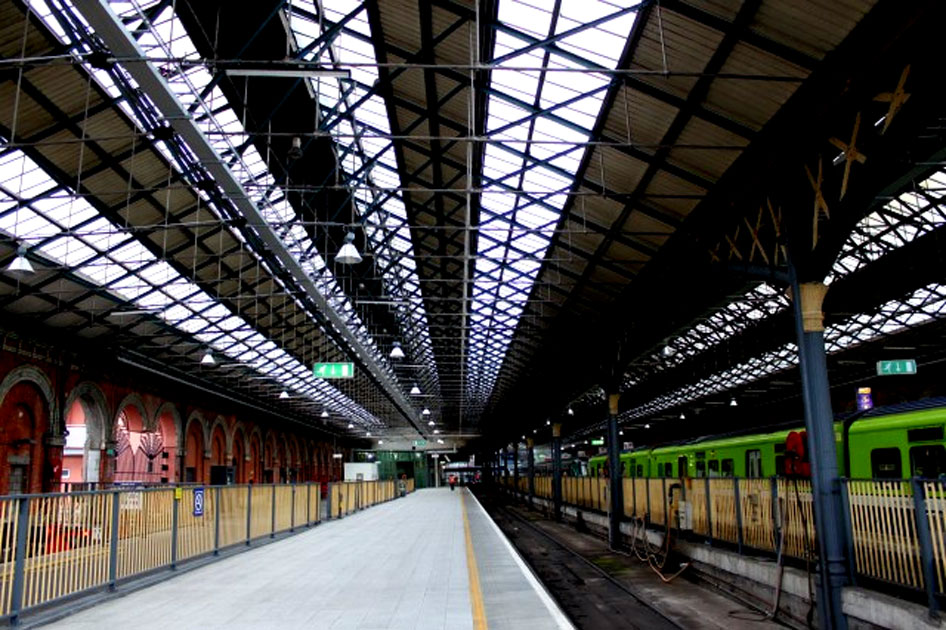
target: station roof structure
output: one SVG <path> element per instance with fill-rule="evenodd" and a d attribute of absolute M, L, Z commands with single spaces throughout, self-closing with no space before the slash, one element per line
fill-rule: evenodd
<path fill-rule="evenodd" d="M 935 2 L 781 0 L 477 0 L 273 0 L 235 5 L 218 0 L 0 0 L 0 314 L 4 330 L 53 338 L 78 351 L 112 352 L 121 363 L 194 384 L 289 418 L 397 448 L 420 438 L 451 449 L 483 436 L 505 443 L 575 411 L 575 431 L 594 431 L 607 393 L 622 393 L 621 420 L 631 428 L 663 420 L 672 433 L 681 410 L 762 391 L 798 389 L 787 272 L 829 283 L 826 338 L 837 375 L 853 380 L 876 353 L 864 349 L 902 332 L 920 357 L 935 359 L 943 334 L 943 134 L 936 27 L 944 9 Z M 312 371 L 316 363 L 351 363 L 353 378 L 327 379 Z"/>

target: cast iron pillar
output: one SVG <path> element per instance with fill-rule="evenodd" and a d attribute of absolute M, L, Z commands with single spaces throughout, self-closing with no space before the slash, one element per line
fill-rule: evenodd
<path fill-rule="evenodd" d="M 528 484 L 528 489 L 529 505 L 531 508 L 534 504 L 535 494 L 535 479 L 534 456 L 534 438 L 527 438 L 526 442 L 527 448 Z"/>
<path fill-rule="evenodd" d="M 847 621 L 842 609 L 841 592 L 848 580 L 845 555 L 847 532 L 844 525 L 834 427 L 826 363 L 822 304 L 827 287 L 821 282 L 800 283 L 792 268 L 791 276 L 793 303 L 799 350 L 799 367 L 802 385 L 808 443 L 819 559 L 820 580 L 817 604 L 821 628 L 847 629 Z"/>
<path fill-rule="evenodd" d="M 554 423 L 552 426 L 552 460 L 553 468 L 552 483 L 553 505 L 553 516 L 556 521 L 561 520 L 562 496 L 562 477 L 561 454 L 561 423 Z"/>
<path fill-rule="evenodd" d="M 514 497 L 518 500 L 519 486 L 519 472 L 518 451 L 519 443 L 518 440 L 512 445 L 512 452 L 514 471 L 514 479 L 513 484 L 515 493 Z"/>
<path fill-rule="evenodd" d="M 622 541 L 620 527 L 623 518 L 623 486 L 621 473 L 620 450 L 618 428 L 618 410 L 619 394 L 610 394 L 609 399 L 608 440 L 608 455 L 610 484 L 609 521 L 609 544 L 612 549 L 620 549 Z"/>

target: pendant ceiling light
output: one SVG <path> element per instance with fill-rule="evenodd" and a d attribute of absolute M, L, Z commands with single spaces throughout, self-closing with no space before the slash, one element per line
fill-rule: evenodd
<path fill-rule="evenodd" d="M 411 396 L 412 395 L 420 395 L 421 391 L 419 387 L 415 384 L 414 384 L 410 391 Z"/>
<path fill-rule="evenodd" d="M 26 248 L 22 246 L 18 248 L 16 256 L 5 269 L 5 272 L 18 278 L 23 278 L 34 274 L 35 270 L 26 256 Z"/>
<path fill-rule="evenodd" d="M 280 399 L 287 399 L 289 398 L 289 394 L 285 391 L 282 391 L 279 396 Z"/>
<path fill-rule="evenodd" d="M 422 412 L 422 415 L 425 416 L 429 416 L 431 413 L 429 409 L 428 408 L 424 408 Z"/>
<path fill-rule="evenodd" d="M 402 359 L 406 356 L 398 341 L 394 341 L 392 344 L 392 348 L 389 355 L 393 359 Z"/>
<path fill-rule="evenodd" d="M 211 352 L 210 351 L 206 351 L 202 358 L 200 362 L 203 365 L 214 365 L 215 361 Z"/>
<path fill-rule="evenodd" d="M 344 238 L 344 242 L 335 257 L 335 261 L 340 264 L 347 265 L 354 265 L 362 262 L 362 257 L 353 242 L 355 237 L 354 232 L 348 231 Z"/>
<path fill-rule="evenodd" d="M 329 412 L 325 409 L 323 409 L 322 413 L 321 411 L 320 417 L 324 419 L 329 417 Z"/>

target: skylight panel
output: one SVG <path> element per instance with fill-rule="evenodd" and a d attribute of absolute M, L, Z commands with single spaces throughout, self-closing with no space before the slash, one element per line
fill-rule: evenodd
<path fill-rule="evenodd" d="M 396 188 L 401 187 L 391 143 L 376 136 L 390 133 L 384 101 L 375 94 L 366 98 L 379 76 L 375 67 L 350 67 L 351 81 L 338 79 L 328 80 L 320 78 L 313 81 L 315 98 L 323 106 L 326 119 L 324 126 L 332 131 L 341 160 L 341 166 L 349 177 L 358 177 L 362 182 L 355 185 L 372 187 L 371 192 L 363 187 L 354 192 L 356 212 L 365 218 L 366 226 L 381 221 L 381 214 L 375 210 L 379 204 L 384 215 L 392 215 L 402 223 L 406 220 L 406 213 L 398 192 L 382 198 L 378 187 Z M 324 11 L 323 29 L 332 28 L 337 21 L 354 11 L 356 16 L 341 28 L 330 50 L 323 52 L 320 59 L 325 64 L 374 64 L 375 59 L 366 12 L 360 4 L 342 0 L 329 0 L 316 6 Z M 386 231 L 366 229 L 365 233 L 376 256 L 382 259 L 389 251 L 403 269 L 403 273 L 416 281 L 416 268 L 410 258 L 414 254 L 409 232 L 405 229 L 388 241 Z M 432 379 L 437 381 L 425 315 L 422 308 L 398 310 L 401 325 L 411 343 L 415 359 L 430 366 Z M 398 281 L 402 274 L 398 273 L 381 278 L 389 294 L 399 298 L 409 297 Z M 313 21 L 290 6 L 289 22 L 298 45 L 302 43 L 297 25 Z M 312 52 L 306 59 L 316 60 Z"/>

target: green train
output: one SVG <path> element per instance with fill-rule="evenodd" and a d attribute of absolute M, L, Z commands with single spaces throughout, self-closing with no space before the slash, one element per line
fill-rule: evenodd
<path fill-rule="evenodd" d="M 840 475 L 851 478 L 900 479 L 916 476 L 924 478 L 946 477 L 946 441 L 943 436 L 946 425 L 946 398 L 931 398 L 916 402 L 877 408 L 837 420 L 834 429 Z M 748 435 L 701 438 L 689 441 L 624 451 L 620 456 L 622 475 L 628 477 L 769 477 L 779 475 L 811 476 L 807 454 L 807 438 L 802 427 Z M 591 476 L 607 476 L 607 455 L 599 455 L 589 459 L 588 470 Z"/>

